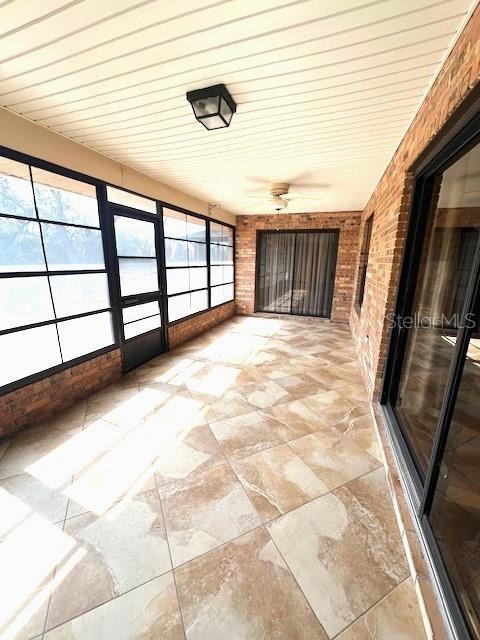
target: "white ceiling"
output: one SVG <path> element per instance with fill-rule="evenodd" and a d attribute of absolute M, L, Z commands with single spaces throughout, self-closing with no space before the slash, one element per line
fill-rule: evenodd
<path fill-rule="evenodd" d="M 72 0 L 11 0 L 0 2 L 1 58 L 0 103 L 9 109 L 178 188 L 237 213 L 260 213 L 268 210 L 261 199 L 249 199 L 248 192 L 262 189 L 261 183 L 298 181 L 318 186 L 299 190 L 321 200 L 293 200 L 288 211 L 322 211 L 362 209 L 405 131 L 466 16 L 472 0 L 342 0 L 216 0 Z M 185 98 L 185 91 L 224 82 L 239 106 L 229 128 L 210 132 L 197 123 Z"/>

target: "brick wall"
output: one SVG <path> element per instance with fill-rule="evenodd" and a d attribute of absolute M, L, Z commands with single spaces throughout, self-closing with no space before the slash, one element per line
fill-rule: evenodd
<path fill-rule="evenodd" d="M 372 237 L 364 300 L 361 313 L 352 307 L 350 323 L 367 386 L 373 398 L 378 398 L 388 346 L 389 330 L 385 323 L 385 316 L 394 310 L 395 300 L 414 188 L 413 165 L 457 118 L 461 108 L 479 94 L 480 52 L 480 5 L 473 14 L 452 50 L 366 206 L 362 214 L 362 233 L 366 219 L 374 212 Z"/>
<path fill-rule="evenodd" d="M 330 212 L 328 213 L 280 214 L 266 215 L 245 215 L 237 217 L 236 237 L 236 308 L 238 313 L 254 313 L 256 242 L 258 230 L 340 229 L 331 319 L 337 321 L 348 322 L 353 294 L 353 288 L 359 235 L 360 212 Z"/>
<path fill-rule="evenodd" d="M 121 354 L 119 348 L 109 352 L 4 395 L 0 396 L 0 439 L 17 431 L 21 428 L 38 422 L 103 388 L 121 377 Z"/>
<path fill-rule="evenodd" d="M 116 381 L 122 376 L 121 349 L 115 349 L 107 353 L 6 394 L 0 396 L 0 440 L 23 428 L 39 422 Z M 234 301 L 175 325 L 169 328 L 170 347 L 172 348 L 213 327 L 234 314 Z"/>
<path fill-rule="evenodd" d="M 204 313 L 198 315 L 181 323 L 169 327 L 169 340 L 171 349 L 204 332 L 235 314 L 235 303 L 228 303 Z"/>

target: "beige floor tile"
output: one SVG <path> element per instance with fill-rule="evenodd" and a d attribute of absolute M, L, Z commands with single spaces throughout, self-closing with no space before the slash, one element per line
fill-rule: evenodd
<path fill-rule="evenodd" d="M 199 400 L 203 402 L 206 409 L 205 413 L 207 421 L 214 421 L 237 416 L 251 412 L 253 408 L 242 395 L 239 390 L 227 391 L 222 398 L 213 400 L 209 397 L 196 396 Z"/>
<path fill-rule="evenodd" d="M 25 472 L 30 473 L 33 465 L 40 465 L 45 462 L 71 440 L 76 434 L 81 433 L 79 429 L 68 431 L 52 429 L 42 425 L 24 430 L 14 437 L 12 439 L 9 446 L 0 461 L 0 478 L 5 478 Z"/>
<path fill-rule="evenodd" d="M 45 640 L 140 640 L 146 639 L 180 640 L 184 638 L 182 623 L 177 600 L 173 574 L 169 572 L 110 601 L 64 624 L 49 632 L 44 636 Z"/>
<path fill-rule="evenodd" d="M 340 498 L 350 511 L 381 539 L 385 547 L 401 558 L 405 558 L 405 554 L 385 475 L 383 466 L 334 490 L 335 495 Z"/>
<path fill-rule="evenodd" d="M 210 423 L 210 427 L 227 458 L 233 460 L 247 456 L 282 443 L 281 430 L 277 421 L 259 412 L 251 412 L 246 414 L 216 422 Z"/>
<path fill-rule="evenodd" d="M 152 578 L 160 575 L 171 569 L 170 559 L 159 499 L 157 491 L 152 490 L 116 504 L 100 518 L 90 513 L 66 519 L 64 533 L 75 544 L 70 561 L 61 562 L 57 569 L 46 628 L 52 628 L 137 586 Z"/>
<path fill-rule="evenodd" d="M 178 566 L 258 526 L 261 522 L 236 476 L 227 464 L 196 475 L 189 479 L 162 485 L 159 489 L 172 558 L 173 565 Z"/>
<path fill-rule="evenodd" d="M 153 462 L 153 466 L 158 484 L 163 484 L 170 481 L 186 479 L 195 473 L 202 472 L 226 463 L 226 460 L 218 443 L 208 425 L 201 425 L 190 429 L 182 430 L 169 448 Z"/>
<path fill-rule="evenodd" d="M 308 375 L 318 382 L 325 390 L 333 390 L 345 386 L 345 378 L 333 372 L 331 367 L 325 365 L 327 364 L 315 362 L 314 364 L 309 364 L 307 369 Z"/>
<path fill-rule="evenodd" d="M 373 426 L 372 418 L 369 412 L 362 415 L 357 415 L 354 411 L 349 417 L 342 421 L 336 423 L 335 428 L 346 435 L 361 448 L 368 452 L 372 456 L 382 462 L 381 448 Z"/>
<path fill-rule="evenodd" d="M 83 400 L 66 409 L 55 414 L 46 421 L 42 422 L 39 426 L 43 426 L 49 430 L 63 430 L 70 431 L 83 428 L 87 404 L 87 400 Z"/>
<path fill-rule="evenodd" d="M 132 427 L 146 419 L 158 408 L 167 402 L 171 398 L 171 393 L 150 387 L 145 387 L 139 390 L 137 385 L 135 388 L 129 388 L 114 392 L 109 391 L 109 387 L 88 399 L 85 420 L 86 425 L 101 419 L 119 426 Z"/>
<path fill-rule="evenodd" d="M 327 640 L 327 636 L 313 613 L 268 534 L 263 528 L 259 528 L 175 570 L 179 599 L 184 621 L 187 640 L 219 640 L 223 638 L 251 640 L 263 638 L 271 640 Z"/>
<path fill-rule="evenodd" d="M 405 577 L 404 569 L 398 567 L 397 559 L 384 546 L 360 521 L 356 519 L 340 500 L 331 494 L 327 494 L 283 516 L 267 525 L 269 531 L 320 621 L 330 637 L 336 635 L 385 595 Z"/>
<path fill-rule="evenodd" d="M 272 418 L 279 423 L 278 432 L 286 442 L 328 427 L 328 423 L 297 399 L 293 401 L 273 406 L 259 412 L 263 415 Z"/>
<path fill-rule="evenodd" d="M 198 372 L 188 378 L 185 383 L 186 387 L 193 395 L 198 394 L 212 397 L 213 399 L 220 398 L 227 392 L 236 388 L 240 384 L 238 380 L 241 373 L 241 369 L 230 365 L 220 364 L 213 364 L 209 362 L 204 362 Z M 254 382 L 252 378 L 243 383 Z M 243 376 L 244 380 L 248 376 Z"/>
<path fill-rule="evenodd" d="M 357 620 L 345 631 L 338 636 L 337 640 L 425 640 L 425 634 L 423 630 L 423 624 L 411 579 L 410 577 L 398 586 L 387 596 L 376 605 L 368 612 Z"/>
<path fill-rule="evenodd" d="M 45 621 L 55 566 L 71 556 L 74 551 L 75 541 L 62 531 L 62 524 L 52 524 L 42 516 L 25 507 L 23 503 L 12 497 L 12 501 L 16 502 L 17 512 L 9 511 L 10 524 L 9 531 L 0 544 L 0 591 L 2 600 L 0 608 L 0 637 L 5 640 L 16 639 L 27 639 L 42 633 Z M 0 508 L 3 517 L 3 504 Z"/>
<path fill-rule="evenodd" d="M 380 462 L 372 457 L 365 451 L 359 447 L 346 436 L 333 428 L 327 428 L 290 442 L 290 446 L 315 473 L 332 489 L 333 489 L 380 466 Z"/>
<path fill-rule="evenodd" d="M 347 422 L 354 417 L 366 414 L 369 410 L 367 402 L 361 403 L 357 401 L 353 401 L 340 394 L 337 390 L 326 390 L 301 399 L 302 402 L 310 409 L 316 413 L 325 421 L 332 426 L 337 426 L 343 422 Z"/>
<path fill-rule="evenodd" d="M 0 542 L 16 524 L 20 518 L 35 513 L 40 515 L 47 520 L 54 523 L 63 521 L 66 515 L 68 498 L 62 491 L 50 487 L 28 473 L 24 473 L 9 477 L 0 481 Z"/>
<path fill-rule="evenodd" d="M 293 451 L 288 445 L 284 444 L 258 453 L 233 463 L 233 467 L 258 512 L 265 522 L 291 510 L 329 491 L 329 489 Z"/>
<path fill-rule="evenodd" d="M 287 402 L 293 398 L 288 391 L 279 385 L 277 381 L 270 380 L 265 382 L 256 383 L 239 388 L 239 392 L 247 403 L 250 405 L 251 410 L 259 409 L 263 409 L 282 402 Z"/>
<path fill-rule="evenodd" d="M 289 393 L 292 398 L 299 398 L 315 394 L 320 388 L 323 392 L 324 388 L 319 383 L 307 374 L 302 374 L 299 373 L 275 379 L 275 382 Z"/>

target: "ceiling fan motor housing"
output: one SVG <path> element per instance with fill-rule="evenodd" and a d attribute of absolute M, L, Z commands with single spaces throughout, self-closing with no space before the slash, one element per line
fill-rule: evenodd
<path fill-rule="evenodd" d="M 287 183 L 275 183 L 270 186 L 270 195 L 273 197 L 279 197 L 285 195 L 289 192 L 289 187 L 291 186 Z"/>

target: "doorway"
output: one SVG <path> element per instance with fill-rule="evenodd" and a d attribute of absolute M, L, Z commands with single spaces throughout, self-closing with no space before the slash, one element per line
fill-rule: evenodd
<path fill-rule="evenodd" d="M 339 233 L 337 229 L 324 231 L 290 231 L 286 232 L 272 231 L 259 232 L 257 239 L 257 264 L 255 298 L 255 311 L 329 318 L 331 314 Z"/>
<path fill-rule="evenodd" d="M 110 205 L 113 221 L 117 274 L 120 332 L 124 372 L 128 371 L 166 351 L 165 325 L 163 308 L 164 304 L 161 282 L 161 242 L 160 215 L 138 212 L 119 205 Z"/>

